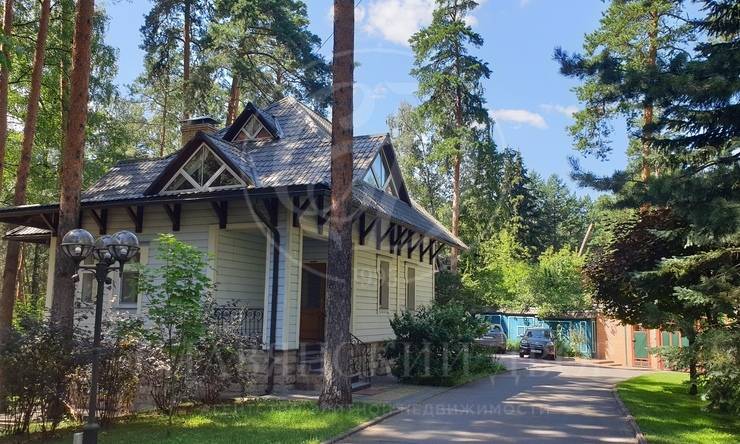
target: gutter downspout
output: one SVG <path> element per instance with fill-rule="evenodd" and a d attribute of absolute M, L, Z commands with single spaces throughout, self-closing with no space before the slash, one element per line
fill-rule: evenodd
<path fill-rule="evenodd" d="M 274 387 L 275 359 L 276 337 L 277 308 L 278 302 L 279 266 L 280 240 L 280 234 L 277 228 L 278 218 L 278 205 L 276 200 L 272 199 L 268 207 L 269 219 L 259 211 L 254 211 L 260 219 L 271 232 L 273 248 L 272 255 L 272 286 L 270 320 L 270 327 L 268 357 L 268 369 L 266 394 L 272 394 Z"/>

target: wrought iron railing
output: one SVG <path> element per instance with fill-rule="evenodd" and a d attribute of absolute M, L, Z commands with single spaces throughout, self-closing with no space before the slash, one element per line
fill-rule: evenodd
<path fill-rule="evenodd" d="M 263 327 L 264 310 L 261 308 L 238 307 L 230 306 L 215 307 L 215 316 L 219 323 L 220 327 L 224 328 L 232 326 L 236 328 L 239 335 L 260 342 L 262 341 Z"/>
<path fill-rule="evenodd" d="M 351 334 L 352 354 L 350 368 L 353 380 L 371 383 L 370 353 L 370 346 L 358 338 L 353 334 Z"/>

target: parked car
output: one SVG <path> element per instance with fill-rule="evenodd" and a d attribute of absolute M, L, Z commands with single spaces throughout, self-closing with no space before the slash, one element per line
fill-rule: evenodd
<path fill-rule="evenodd" d="M 487 347 L 493 348 L 495 352 L 502 353 L 506 353 L 507 337 L 502 328 L 499 324 L 494 324 L 484 335 L 476 340 L 477 343 Z"/>
<path fill-rule="evenodd" d="M 523 358 L 525 354 L 530 357 L 540 357 L 555 360 L 556 356 L 556 350 L 554 341 L 555 336 L 551 329 L 546 327 L 539 328 L 528 328 L 522 336 L 520 342 L 519 356 Z"/>

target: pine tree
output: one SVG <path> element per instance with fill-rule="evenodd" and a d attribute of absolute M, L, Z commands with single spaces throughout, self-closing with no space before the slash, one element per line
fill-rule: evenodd
<path fill-rule="evenodd" d="M 411 37 L 410 42 L 415 55 L 415 64 L 411 73 L 419 82 L 418 94 L 422 101 L 418 111 L 433 124 L 436 137 L 434 149 L 438 157 L 447 159 L 452 167 L 452 203 L 451 226 L 453 235 L 458 235 L 460 230 L 461 186 L 461 167 L 463 158 L 478 137 L 476 128 L 488 128 L 489 117 L 484 105 L 482 81 L 491 75 L 487 63 L 470 54 L 469 48 L 479 48 L 484 41 L 466 22 L 466 17 L 478 6 L 478 2 L 471 0 L 437 0 L 431 24 Z M 459 250 L 453 249 L 451 256 L 451 270 L 457 272 Z"/>
<path fill-rule="evenodd" d="M 582 54 L 571 55 L 559 48 L 555 50 L 555 59 L 561 64 L 561 74 L 582 80 L 582 84 L 574 89 L 584 108 L 574 114 L 575 123 L 569 128 L 577 149 L 584 153 L 605 159 L 611 150 L 612 122 L 617 118 L 625 118 L 630 133 L 639 132 L 643 135 L 631 140 L 630 150 L 638 159 L 641 180 L 647 181 L 651 174 L 660 168 L 662 160 L 653 155 L 650 149 L 649 132 L 658 113 L 649 78 L 666 69 L 668 61 L 675 53 L 680 51 L 688 36 L 688 28 L 685 21 L 679 18 L 682 12 L 680 0 L 611 0 L 601 19 L 599 28 L 586 36 Z"/>
<path fill-rule="evenodd" d="M 8 132 L 8 104 L 9 82 L 13 37 L 12 39 L 14 11 L 14 0 L 5 0 L 4 7 L 2 34 L 2 42 L 0 42 L 0 51 L 2 58 L 0 61 L 0 190 L 3 190 L 6 151 Z"/>
<path fill-rule="evenodd" d="M 77 226 L 80 209 L 80 198 L 84 157 L 85 132 L 88 113 L 89 90 L 91 73 L 91 49 L 93 37 L 94 0 L 79 0 L 76 7 L 75 28 L 73 50 L 69 113 L 63 156 L 59 218 L 57 238 L 61 240 L 67 232 Z M 65 256 L 59 245 L 56 250 L 56 266 L 54 274 L 54 282 L 51 319 L 70 339 L 73 331 L 74 287 L 72 276 L 75 272 L 75 265 L 71 259 Z"/>
<path fill-rule="evenodd" d="M 354 0 L 334 0 L 333 88 L 332 103 L 331 189 L 331 213 L 329 219 L 328 256 L 332 258 L 327 265 L 326 321 L 324 353 L 323 358 L 324 380 L 318 403 L 321 409 L 348 408 L 352 403 L 350 375 L 351 345 L 350 330 L 352 282 L 352 174 L 354 51 Z"/>
<path fill-rule="evenodd" d="M 39 20 L 39 28 L 36 40 L 35 53 L 31 78 L 31 86 L 28 96 L 26 118 L 24 124 L 23 139 L 13 201 L 14 206 L 27 204 L 28 182 L 31 165 L 31 160 L 40 103 L 41 85 L 44 64 L 46 43 L 49 27 L 51 0 L 43 0 Z M 15 303 L 18 271 L 21 260 L 21 243 L 16 241 L 9 241 L 7 245 L 2 283 L 2 294 L 0 294 L 0 348 L 5 339 L 5 333 L 10 329 Z"/>
<path fill-rule="evenodd" d="M 183 118 L 189 118 L 195 105 L 191 91 L 191 73 L 194 64 L 193 43 L 198 42 L 203 38 L 207 21 L 209 4 L 208 0 L 187 0 L 183 1 L 167 0 L 160 0 L 153 2 L 152 8 L 145 17 L 145 22 L 141 29 L 143 40 L 141 47 L 145 52 L 153 71 L 151 75 L 166 75 L 176 71 L 180 74 L 183 101 L 181 112 Z M 173 64 L 173 60 L 178 60 L 182 63 L 179 68 Z"/>

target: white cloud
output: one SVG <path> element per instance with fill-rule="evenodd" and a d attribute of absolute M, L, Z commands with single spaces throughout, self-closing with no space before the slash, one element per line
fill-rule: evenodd
<path fill-rule="evenodd" d="M 505 122 L 528 125 L 541 129 L 546 129 L 548 126 L 543 116 L 534 112 L 522 109 L 498 109 L 489 111 L 494 119 L 499 122 Z"/>
<path fill-rule="evenodd" d="M 555 104 L 541 104 L 539 107 L 549 113 L 559 113 L 567 117 L 570 117 L 579 110 L 578 106 L 574 105 L 566 106 Z"/>
<path fill-rule="evenodd" d="M 398 44 L 407 45 L 410 37 L 422 27 L 427 25 L 431 22 L 433 9 L 435 4 L 434 0 L 374 0 L 367 7 L 367 22 L 364 27 L 365 31 L 371 34 L 380 35 L 385 39 Z"/>

